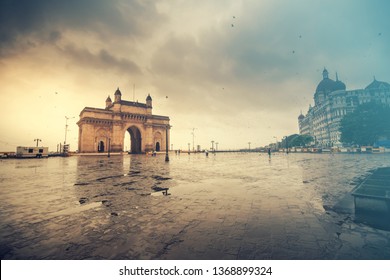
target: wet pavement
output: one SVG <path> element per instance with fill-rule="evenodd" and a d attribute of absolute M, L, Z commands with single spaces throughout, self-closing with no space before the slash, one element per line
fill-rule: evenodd
<path fill-rule="evenodd" d="M 20 160 L 10 159 L 0 161 L 0 259 L 390 259 L 390 231 L 366 218 L 355 216 L 349 193 L 375 168 L 390 166 L 390 154 L 273 154 L 271 161 L 266 154 L 248 153 L 222 153 L 217 155 L 192 154 L 170 155 L 170 162 L 166 163 L 164 154 L 153 157 L 144 155 L 102 156 L 76 156 L 65 158 L 33 159 Z M 390 216 L 383 216 L 385 223 L 390 224 Z"/>

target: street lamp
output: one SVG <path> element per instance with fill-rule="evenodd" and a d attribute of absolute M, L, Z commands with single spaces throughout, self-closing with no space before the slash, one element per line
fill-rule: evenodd
<path fill-rule="evenodd" d="M 37 142 L 36 147 L 38 147 L 38 142 L 41 142 L 43 140 L 36 138 L 38 139 L 35 139 L 33 140 Z"/>
<path fill-rule="evenodd" d="M 250 150 L 250 146 L 251 142 L 248 142 L 249 148 L 249 152 Z"/>
<path fill-rule="evenodd" d="M 284 143 L 285 141 L 284 145 L 285 143 L 285 152 L 288 153 L 288 149 L 287 136 L 284 137 Z"/>
<path fill-rule="evenodd" d="M 195 137 L 194 132 L 196 128 L 194 128 L 192 129 L 193 143 L 193 150 L 195 153 L 194 139 Z"/>
<path fill-rule="evenodd" d="M 109 136 L 108 141 L 108 152 L 107 157 L 110 157 L 110 147 L 111 149 L 110 144 L 110 140 L 111 140 Z"/>
<path fill-rule="evenodd" d="M 66 145 L 66 141 L 68 128 L 68 124 L 67 123 L 68 119 L 72 119 L 76 117 L 69 117 L 65 116 L 66 120 L 65 131 L 65 136 L 64 145 Z"/>
<path fill-rule="evenodd" d="M 214 141 L 215 140 L 211 141 L 212 145 L 212 151 L 214 151 Z"/>
<path fill-rule="evenodd" d="M 169 162 L 169 159 L 168 148 L 169 150 L 168 146 L 169 148 L 168 143 L 168 130 L 170 126 L 168 125 L 170 124 L 166 125 L 166 152 L 165 161 L 168 162 Z"/>
<path fill-rule="evenodd" d="M 278 141 L 276 136 L 272 137 L 275 138 L 276 144 L 275 146 L 278 151 L 279 148 Z"/>

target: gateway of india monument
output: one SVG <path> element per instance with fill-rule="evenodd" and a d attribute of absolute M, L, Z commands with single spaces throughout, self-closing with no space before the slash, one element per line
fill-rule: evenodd
<path fill-rule="evenodd" d="M 114 94 L 114 101 L 113 103 L 109 95 L 107 99 L 105 109 L 86 107 L 81 111 L 79 120 L 77 123 L 79 127 L 79 132 L 78 149 L 80 153 L 115 152 L 124 152 L 124 141 L 126 132 L 130 134 L 130 143 L 125 143 L 130 146 L 130 153 L 143 153 L 151 151 L 165 151 L 169 145 L 170 118 L 166 116 L 152 115 L 152 99 L 150 95 L 147 96 L 146 103 L 141 103 L 128 101 L 120 99 L 122 95 L 118 87 Z"/>

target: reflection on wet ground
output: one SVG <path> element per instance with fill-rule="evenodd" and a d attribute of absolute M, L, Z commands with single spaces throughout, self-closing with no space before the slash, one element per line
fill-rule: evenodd
<path fill-rule="evenodd" d="M 163 156 L 152 157 L 143 155 L 105 156 L 79 156 L 64 158 L 13 160 L 0 161 L 0 194 L 2 202 L 0 206 L 0 254 L 3 259 L 390 259 L 390 232 L 387 227 L 390 217 L 384 215 L 384 226 L 377 226 L 372 219 L 355 214 L 350 194 L 354 187 L 376 168 L 390 166 L 390 154 L 365 155 L 275 154 L 270 161 L 267 156 L 251 153 L 232 153 L 207 156 L 203 154 L 171 155 L 170 162 L 166 163 Z"/>

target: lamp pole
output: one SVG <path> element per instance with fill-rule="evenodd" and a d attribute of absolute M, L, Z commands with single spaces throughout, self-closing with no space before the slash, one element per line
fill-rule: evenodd
<path fill-rule="evenodd" d="M 67 123 L 68 119 L 72 119 L 75 117 L 69 117 L 65 116 L 66 120 L 65 130 L 65 134 L 64 145 L 66 145 L 66 141 L 68 128 L 68 124 Z"/>
<path fill-rule="evenodd" d="M 251 142 L 248 142 L 249 148 L 249 152 L 250 150 L 250 146 Z"/>
<path fill-rule="evenodd" d="M 195 152 L 194 140 L 195 136 L 194 132 L 196 128 L 194 128 L 192 129 L 193 143 L 193 152 Z"/>
<path fill-rule="evenodd" d="M 43 140 L 36 138 L 38 139 L 35 139 L 33 140 L 37 142 L 36 147 L 38 147 L 38 142 L 41 142 Z"/>
<path fill-rule="evenodd" d="M 288 140 L 288 136 L 285 136 L 285 142 L 286 150 L 286 154 L 290 153 L 289 152 Z"/>
<path fill-rule="evenodd" d="M 165 161 L 168 162 L 169 162 L 169 158 L 168 149 L 169 149 L 168 144 L 168 133 L 169 125 L 170 124 L 166 125 L 166 152 Z"/>
<path fill-rule="evenodd" d="M 108 152 L 107 156 L 110 157 L 110 136 L 108 139 Z"/>
<path fill-rule="evenodd" d="M 276 144 L 275 143 L 275 147 L 278 151 L 279 148 L 278 141 L 276 136 L 272 137 L 275 138 Z"/>
<path fill-rule="evenodd" d="M 214 153 L 214 141 L 215 140 L 211 141 L 212 145 L 212 150 Z"/>

